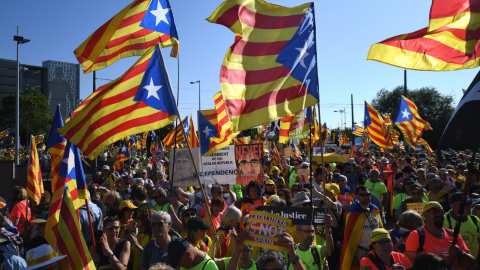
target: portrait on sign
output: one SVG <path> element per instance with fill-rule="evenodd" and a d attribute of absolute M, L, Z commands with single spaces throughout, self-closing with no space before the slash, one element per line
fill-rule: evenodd
<path fill-rule="evenodd" d="M 263 182 L 264 167 L 263 166 L 263 144 L 249 144 L 245 145 L 235 145 L 235 153 L 237 169 L 237 184 L 247 184 L 252 180 L 256 180 L 259 184 Z"/>

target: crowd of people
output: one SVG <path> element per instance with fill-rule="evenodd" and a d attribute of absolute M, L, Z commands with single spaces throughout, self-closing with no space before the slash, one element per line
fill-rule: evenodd
<path fill-rule="evenodd" d="M 262 182 L 252 181 L 245 185 L 219 184 L 178 188 L 169 181 L 168 160 L 151 158 L 131 159 L 121 171 L 115 171 L 108 165 L 104 165 L 88 186 L 90 198 L 87 205 L 78 209 L 82 232 L 97 269 L 192 269 L 196 270 L 225 269 L 297 270 L 332 269 L 477 269 L 480 245 L 480 183 L 477 176 L 479 157 L 467 152 L 445 152 L 440 155 L 401 151 L 393 153 L 377 151 L 359 152 L 345 162 L 321 164 L 300 156 L 282 159 L 282 164 L 275 164 L 267 150 L 264 156 L 264 176 Z M 49 191 L 44 193 L 39 204 L 34 205 L 29 201 L 25 188 L 18 186 L 13 189 L 11 198 L 4 203 L 0 222 L 0 251 L 3 255 L 1 262 L 29 269 L 56 269 L 64 256 L 57 256 L 44 239 L 46 222 L 51 199 Z M 326 209 L 323 225 L 299 224 L 279 235 L 275 241 L 285 248 L 285 253 L 243 243 L 249 237 L 248 228 L 249 213 L 259 206 L 314 208 Z M 311 178 L 297 174 L 297 169 L 312 168 Z M 463 193 L 468 173 L 471 183 L 467 199 Z M 461 225 L 458 237 L 453 231 L 458 221 Z M 460 207 L 463 200 L 466 205 L 462 215 Z M 466 166 L 473 161 L 475 166 Z"/>

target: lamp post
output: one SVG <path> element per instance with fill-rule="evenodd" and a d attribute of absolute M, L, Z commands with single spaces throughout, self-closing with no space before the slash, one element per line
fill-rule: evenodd
<path fill-rule="evenodd" d="M 346 120 L 344 123 L 344 119 L 343 114 L 345 113 L 346 115 L 346 111 L 344 108 L 343 110 L 333 111 L 335 112 L 339 112 L 341 117 L 340 126 L 341 129 L 343 124 L 344 128 L 343 126 L 344 130 L 346 127 Z"/>
<path fill-rule="evenodd" d="M 198 83 L 199 87 L 199 92 L 198 90 L 199 96 L 199 110 L 201 110 L 200 99 L 200 80 L 197 81 L 190 82 L 190 84 L 193 84 Z"/>
<path fill-rule="evenodd" d="M 19 136 L 19 108 L 20 82 L 20 76 L 19 55 L 19 45 L 27 43 L 31 40 L 27 39 L 23 39 L 25 38 L 21 36 L 19 36 L 19 26 L 17 26 L 17 35 L 14 37 L 14 41 L 18 42 L 17 43 L 17 79 L 16 100 L 16 119 L 15 150 L 15 180 L 17 180 L 18 172 L 18 166 L 20 162 L 19 159 L 19 143 L 20 145 Z"/>

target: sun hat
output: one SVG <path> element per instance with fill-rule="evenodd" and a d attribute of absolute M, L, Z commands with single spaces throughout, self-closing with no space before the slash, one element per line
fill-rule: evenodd
<path fill-rule="evenodd" d="M 28 266 L 25 270 L 37 269 L 55 262 L 60 260 L 66 257 L 66 255 L 62 255 L 58 256 L 57 255 L 49 244 L 43 244 L 31 249 L 26 252 L 26 259 Z"/>
<path fill-rule="evenodd" d="M 173 239 L 168 245 L 168 263 L 171 267 L 177 268 L 181 258 L 187 249 L 189 248 L 190 244 L 185 238 L 176 238 L 178 239 Z"/>
<path fill-rule="evenodd" d="M 303 191 L 298 191 L 294 196 L 293 200 L 293 204 L 290 206 L 297 206 L 302 204 L 311 202 L 311 201 L 307 194 Z"/>
<path fill-rule="evenodd" d="M 334 183 L 327 183 L 325 186 L 326 190 L 330 191 L 334 195 L 335 199 L 338 199 L 338 194 L 340 193 L 340 189 L 338 185 Z"/>

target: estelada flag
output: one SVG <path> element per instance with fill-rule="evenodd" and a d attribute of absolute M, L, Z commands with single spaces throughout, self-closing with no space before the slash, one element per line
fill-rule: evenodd
<path fill-rule="evenodd" d="M 227 27 L 236 34 L 234 43 L 226 53 L 220 72 L 221 89 L 224 97 L 227 114 L 232 122 L 232 131 L 246 130 L 291 115 L 317 103 L 319 98 L 316 57 L 314 10 L 313 2 L 294 7 L 285 7 L 268 3 L 262 0 L 227 0 L 221 4 L 207 20 Z"/>
<path fill-rule="evenodd" d="M 393 147 L 391 143 L 390 134 L 389 130 L 386 126 L 382 117 L 371 105 L 365 102 L 365 119 L 364 123 L 365 125 L 365 129 L 371 141 L 377 145 L 382 148 L 392 149 Z"/>
<path fill-rule="evenodd" d="M 58 130 L 61 135 L 81 149 L 90 159 L 94 159 L 109 145 L 128 136 L 161 128 L 176 120 L 178 116 L 168 77 L 161 52 L 157 45 L 148 50 L 127 72 L 117 79 L 99 88 L 91 95 L 74 111 L 73 116 L 64 126 Z"/>
<path fill-rule="evenodd" d="M 477 14 L 480 13 L 480 1 L 474 0 L 433 0 L 430 12 L 428 27 L 422 29 L 412 33 L 396 36 L 388 39 L 376 44 L 372 45 L 368 54 L 367 60 L 374 60 L 398 67 L 417 70 L 442 71 L 472 68 L 479 66 L 480 62 L 480 45 L 478 42 L 480 38 L 480 21 Z"/>
<path fill-rule="evenodd" d="M 104 68 L 122 58 L 142 55 L 158 43 L 161 47 L 178 46 L 178 37 L 171 9 L 168 0 L 136 0 L 126 7 L 89 36 L 74 52 L 75 55 L 85 74 L 97 70 Z M 178 48 L 174 49 L 178 54 Z"/>
<path fill-rule="evenodd" d="M 421 118 L 418 112 L 416 105 L 410 100 L 406 97 L 402 96 L 400 103 L 400 107 L 395 121 L 395 124 L 400 130 L 403 134 L 406 142 L 414 149 L 418 140 L 422 135 L 424 130 L 432 130 L 432 129 L 429 123 Z"/>

